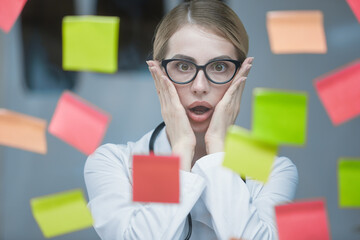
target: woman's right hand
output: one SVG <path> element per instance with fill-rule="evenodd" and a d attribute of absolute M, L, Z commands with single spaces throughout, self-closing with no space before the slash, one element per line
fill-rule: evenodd
<path fill-rule="evenodd" d="M 154 80 L 161 106 L 161 113 L 166 126 L 166 132 L 172 147 L 173 154 L 180 156 L 181 162 L 181 170 L 190 171 L 196 143 L 196 139 L 185 110 L 181 103 L 175 87 L 171 81 L 164 73 L 161 69 L 159 61 L 147 61 L 148 66 Z"/>

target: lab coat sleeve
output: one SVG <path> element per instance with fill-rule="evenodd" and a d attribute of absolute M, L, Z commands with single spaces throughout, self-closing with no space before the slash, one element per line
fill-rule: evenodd
<path fill-rule="evenodd" d="M 132 202 L 132 185 L 131 174 L 128 168 L 127 163 L 130 155 L 125 146 L 108 144 L 101 147 L 93 154 L 88 157 L 84 171 L 85 181 L 89 197 L 89 205 L 94 221 L 94 227 L 101 239 L 105 240 L 140 239 L 180 239 L 185 233 L 186 217 L 199 198 L 205 186 L 203 178 L 195 174 L 188 172 L 180 171 L 180 204 L 170 204 L 144 203 Z"/>
<path fill-rule="evenodd" d="M 212 216 L 212 222 L 215 232 L 219 239 L 228 239 L 231 237 L 241 237 L 244 239 L 255 240 L 278 239 L 274 211 L 274 206 L 283 203 L 290 201 L 294 198 L 296 188 L 298 180 L 298 176 L 296 167 L 289 159 L 282 157 L 275 160 L 272 172 L 267 183 L 264 185 L 259 182 L 253 180 L 247 179 L 246 183 L 234 172 L 222 166 L 223 157 L 224 153 L 215 153 L 204 157 L 198 160 L 192 171 L 198 174 L 204 178 L 207 184 L 205 189 L 201 197 Z"/>

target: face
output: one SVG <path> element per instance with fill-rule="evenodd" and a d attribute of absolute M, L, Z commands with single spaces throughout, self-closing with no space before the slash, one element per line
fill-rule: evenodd
<path fill-rule="evenodd" d="M 188 24 L 180 29 L 169 39 L 166 59 L 177 58 L 190 60 L 199 65 L 204 65 L 214 59 L 232 59 L 236 60 L 236 50 L 232 43 L 215 32 L 200 26 Z M 224 84 L 215 84 L 209 81 L 201 69 L 193 81 L 183 85 L 174 83 L 181 102 L 186 111 L 188 117 L 194 133 L 205 133 L 209 125 L 216 106 L 230 86 L 231 82 Z"/>

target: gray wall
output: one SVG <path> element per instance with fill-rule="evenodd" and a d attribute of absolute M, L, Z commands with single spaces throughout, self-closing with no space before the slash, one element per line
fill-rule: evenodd
<path fill-rule="evenodd" d="M 250 39 L 250 55 L 255 57 L 254 67 L 248 79 L 237 124 L 251 129 L 251 95 L 253 87 L 266 87 L 307 91 L 309 96 L 307 143 L 303 148 L 282 147 L 279 155 L 285 155 L 292 159 L 298 168 L 300 178 L 296 199 L 304 199 L 322 197 L 326 198 L 331 231 L 333 239 L 360 239 L 360 209 L 338 209 L 336 160 L 342 156 L 360 156 L 360 121 L 359 117 L 337 127 L 332 125 L 313 88 L 312 80 L 320 75 L 360 57 L 360 26 L 345 1 L 333 0 L 301 0 L 296 1 L 276 0 L 228 0 L 229 4 L 239 15 L 247 29 Z M 31 239 L 44 239 L 30 212 L 29 198 L 76 188 L 85 189 L 83 177 L 83 167 L 87 157 L 51 135 L 47 133 L 48 145 L 48 155 L 42 155 L 0 146 L 0 239 L 8 240 Z M 112 120 L 103 142 L 124 143 L 138 139 L 161 121 L 160 109 L 154 86 L 144 62 L 144 70 L 137 72 L 123 72 L 113 75 L 82 73 L 79 77 L 76 93 L 99 107 L 112 114 Z M 328 46 L 328 53 L 323 55 L 302 54 L 298 55 L 273 55 L 270 51 L 265 24 L 266 12 L 272 10 L 294 10 L 296 9 L 318 9 L 323 11 L 325 16 L 325 28 Z M 20 28 L 19 21 L 8 35 L 0 31 L 0 107 L 6 108 L 45 119 L 50 121 L 60 93 L 30 93 L 24 88 L 23 59 L 20 41 Z M 58 237 L 53 239 L 99 239 L 93 229 L 89 229 Z M 176 0 L 171 0 L 169 6 Z"/>

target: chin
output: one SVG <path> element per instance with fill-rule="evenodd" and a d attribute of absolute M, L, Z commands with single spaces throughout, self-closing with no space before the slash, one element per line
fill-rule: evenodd
<path fill-rule="evenodd" d="M 207 130 L 209 126 L 209 122 L 207 121 L 201 123 L 195 122 L 191 122 L 191 126 L 195 134 L 196 133 L 206 133 Z"/>

